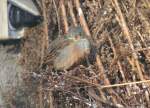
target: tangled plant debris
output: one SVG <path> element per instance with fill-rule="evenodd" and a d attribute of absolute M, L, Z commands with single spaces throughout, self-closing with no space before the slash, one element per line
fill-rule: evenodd
<path fill-rule="evenodd" d="M 28 88 L 27 90 L 29 94 L 28 98 L 30 103 L 29 107 L 33 106 L 37 108 L 82 108 L 123 107 L 149 107 L 149 90 L 150 56 L 150 36 L 149 38 L 150 20 L 150 2 L 147 0 L 120 0 L 70 0 L 41 0 L 37 3 L 42 9 L 41 11 L 43 14 L 45 21 L 43 24 L 31 29 L 26 30 L 26 35 L 22 45 L 22 56 L 21 63 L 26 68 L 26 72 L 23 73 L 25 83 Z M 77 24 L 81 26 L 86 34 L 87 38 L 94 47 L 91 50 L 90 54 L 87 58 L 82 60 L 67 70 L 56 71 L 51 65 L 46 65 L 45 61 L 45 57 L 49 56 L 48 49 L 52 42 L 59 37 L 63 37 L 67 33 L 69 28 L 77 26 Z"/>

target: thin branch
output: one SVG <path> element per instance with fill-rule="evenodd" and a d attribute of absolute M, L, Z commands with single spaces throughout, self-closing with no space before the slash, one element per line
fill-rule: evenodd
<path fill-rule="evenodd" d="M 45 40 L 45 46 L 47 49 L 49 45 L 48 38 L 48 22 L 46 13 L 46 9 L 44 8 L 46 8 L 44 0 L 42 0 L 42 4 L 43 12 L 44 22 L 44 26 Z"/>
<path fill-rule="evenodd" d="M 52 0 L 52 2 L 53 2 L 56 13 L 58 25 L 59 34 L 57 35 L 60 36 L 60 30 L 61 32 L 60 27 L 60 19 L 57 6 L 56 7 L 56 3 L 55 0 Z"/>
<path fill-rule="evenodd" d="M 62 17 L 64 26 L 64 33 L 66 34 L 67 33 L 69 28 L 68 27 L 67 17 L 66 13 L 66 9 L 64 5 L 64 0 L 60 0 L 60 5 Z"/>
<path fill-rule="evenodd" d="M 142 81 L 130 82 L 126 83 L 118 84 L 111 85 L 101 86 L 101 89 L 111 88 L 114 87 L 118 87 L 130 85 L 139 84 L 146 83 L 150 83 L 150 80 L 144 80 Z"/>
<path fill-rule="evenodd" d="M 68 5 L 71 18 L 72 18 L 73 24 L 76 28 L 77 25 L 77 22 L 74 14 L 73 9 L 72 1 L 68 1 Z"/>
<path fill-rule="evenodd" d="M 107 36 L 109 41 L 114 54 L 114 58 L 117 58 L 117 55 L 116 50 L 113 44 L 112 39 L 108 36 Z M 118 59 L 117 63 L 121 74 L 124 81 L 126 81 L 125 77 L 121 64 L 119 60 Z"/>
<path fill-rule="evenodd" d="M 126 82 L 126 80 L 123 70 L 122 66 L 120 61 L 118 60 L 117 62 L 121 75 L 123 79 L 123 82 Z M 115 58 L 117 55 L 117 53 L 112 41 L 112 39 L 108 36 L 107 36 L 109 41 L 111 45 L 112 50 L 113 50 Z M 126 87 L 127 93 L 130 95 L 131 94 L 128 87 Z"/>
<path fill-rule="evenodd" d="M 43 108 L 43 100 L 42 89 L 42 85 L 40 81 L 39 92 L 39 108 Z"/>
<path fill-rule="evenodd" d="M 49 92 L 49 105 L 50 107 L 48 108 L 54 108 L 53 101 L 53 94 L 51 90 Z"/>
<path fill-rule="evenodd" d="M 142 71 L 140 65 L 138 61 L 138 57 L 135 51 L 133 44 L 132 45 L 131 35 L 128 28 L 125 20 L 120 8 L 118 2 L 118 0 L 111 0 L 114 7 L 117 13 L 117 16 L 116 17 L 122 29 L 122 33 L 123 32 L 125 37 L 128 41 L 129 43 L 129 47 L 130 45 L 132 52 L 133 50 L 133 58 L 134 56 L 136 66 L 138 71 L 137 72 L 138 75 L 141 80 L 144 80 L 144 75 L 143 77 Z"/>
<path fill-rule="evenodd" d="M 102 78 L 103 78 L 105 86 L 106 85 L 110 85 L 110 84 L 109 80 L 105 74 L 105 71 L 102 63 L 98 54 L 96 56 L 96 62 L 98 66 L 99 72 L 100 73 Z M 108 89 L 108 92 L 111 94 L 117 94 L 112 90 L 114 89 Z M 116 104 L 117 104 L 117 102 L 116 98 L 112 97 L 113 102 Z"/>
<path fill-rule="evenodd" d="M 91 35 L 90 31 L 89 30 L 88 26 L 85 19 L 82 9 L 81 9 L 79 0 L 74 0 L 75 2 L 76 7 L 79 17 L 79 19 L 80 23 L 84 30 L 86 34 L 86 35 L 90 37 Z"/>
<path fill-rule="evenodd" d="M 139 63 L 138 58 L 138 56 L 136 52 L 135 51 L 133 43 L 132 45 L 131 34 L 130 33 L 124 17 L 122 12 L 121 11 L 120 7 L 119 6 L 118 0 L 111 0 L 114 7 L 117 13 L 117 16 L 116 17 L 122 29 L 122 31 L 125 37 L 128 41 L 130 47 L 133 52 L 133 55 L 132 55 L 134 59 L 134 63 L 137 69 L 137 71 L 136 71 L 140 79 L 141 80 L 145 80 L 143 74 L 142 75 L 142 70 Z M 149 95 L 145 92 L 146 101 L 149 102 Z"/>
<path fill-rule="evenodd" d="M 72 80 L 76 80 L 90 85 L 93 86 L 97 87 L 101 89 L 105 89 L 110 88 L 119 87 L 131 85 L 137 84 L 150 83 L 150 80 L 137 81 L 133 82 L 123 83 L 119 84 L 107 85 L 102 86 L 102 85 L 89 82 L 89 81 L 82 79 L 78 77 L 71 76 L 67 75 L 65 75 L 66 77 L 72 79 Z"/>
<path fill-rule="evenodd" d="M 44 36 L 42 38 L 42 43 L 41 48 L 42 46 L 41 53 L 41 64 L 40 65 L 44 64 L 43 63 L 44 54 L 46 49 L 48 49 L 49 45 L 49 41 L 48 32 L 48 22 L 46 14 L 46 10 L 45 7 L 46 9 L 45 2 L 46 1 L 42 0 L 42 6 L 43 12 L 44 22 L 44 26 L 43 30 L 44 32 Z"/>

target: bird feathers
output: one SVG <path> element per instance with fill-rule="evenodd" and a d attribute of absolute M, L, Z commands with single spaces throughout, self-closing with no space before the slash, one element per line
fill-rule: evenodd
<path fill-rule="evenodd" d="M 78 28 L 70 29 L 68 33 L 67 35 L 66 33 L 66 36 L 55 39 L 49 46 L 48 55 L 46 58 L 46 63 L 48 63 L 49 65 L 49 63 L 53 65 L 53 67 L 57 70 L 62 70 L 67 69 L 69 68 L 83 58 L 88 54 L 90 53 L 90 44 L 89 40 L 82 36 L 80 35 L 84 35 L 81 33 L 83 32 L 81 27 L 76 27 Z M 80 38 L 76 38 L 76 36 L 80 36 Z"/>
<path fill-rule="evenodd" d="M 86 54 L 89 54 L 90 50 L 89 41 L 85 39 L 84 40 L 80 39 L 82 40 L 78 40 L 77 42 L 71 44 L 63 49 L 58 52 L 60 52 L 59 54 L 54 61 L 54 67 L 59 70 L 63 69 L 67 69 L 77 62 L 82 58 L 84 58 Z"/>

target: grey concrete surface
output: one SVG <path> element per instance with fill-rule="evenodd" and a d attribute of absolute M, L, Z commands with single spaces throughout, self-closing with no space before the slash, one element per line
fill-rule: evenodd
<path fill-rule="evenodd" d="M 6 46 L 0 45 L 0 106 L 4 106 L 5 102 L 4 104 L 3 95 L 3 94 L 11 92 L 11 90 L 19 86 L 21 83 L 22 82 L 20 74 L 22 70 L 21 66 L 18 63 L 19 53 L 14 53 L 12 49 L 12 51 L 8 51 L 13 47 L 11 46 Z M 2 107 L 4 108 L 6 107 Z"/>

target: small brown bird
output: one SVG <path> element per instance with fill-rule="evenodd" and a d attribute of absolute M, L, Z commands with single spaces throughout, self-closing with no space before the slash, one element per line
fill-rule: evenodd
<path fill-rule="evenodd" d="M 82 59 L 90 53 L 90 43 L 88 39 L 86 38 L 84 33 L 81 27 L 74 27 L 76 28 L 71 28 L 68 33 L 68 34 L 63 37 L 55 39 L 50 45 L 48 55 L 46 58 L 47 59 L 46 62 L 48 63 L 52 63 L 55 69 L 58 70 L 62 70 L 70 68 L 74 64 Z"/>

